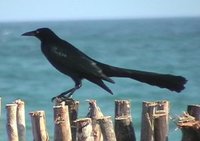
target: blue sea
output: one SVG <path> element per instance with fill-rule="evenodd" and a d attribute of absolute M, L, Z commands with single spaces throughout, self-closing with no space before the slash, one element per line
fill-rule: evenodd
<path fill-rule="evenodd" d="M 39 40 L 35 38 L 21 36 L 22 33 L 42 27 L 50 27 L 57 35 L 71 43 L 91 57 L 99 61 L 119 67 L 180 75 L 186 77 L 188 81 L 186 85 L 186 89 L 180 93 L 173 92 L 148 85 L 129 79 L 112 78 L 117 82 L 114 84 L 107 83 L 114 93 L 114 95 L 110 95 L 105 91 L 97 86 L 85 80 L 81 89 L 74 94 L 73 98 L 80 101 L 79 117 L 86 117 L 88 110 L 88 106 L 87 99 L 96 99 L 104 115 L 114 116 L 114 101 L 121 99 L 129 99 L 132 103 L 132 113 L 134 126 L 138 140 L 140 139 L 141 117 L 141 109 L 143 101 L 149 101 L 170 100 L 170 117 L 175 118 L 183 113 L 187 109 L 187 105 L 192 104 L 200 104 L 200 18 L 167 18 L 163 19 L 102 20 L 74 21 L 62 21 L 34 22 L 0 23 L 0 97 L 2 97 L 2 109 L 0 121 L 0 141 L 7 140 L 6 127 L 6 116 L 5 105 L 12 102 L 17 99 L 21 99 L 25 101 L 26 105 L 26 118 L 27 140 L 32 140 L 31 123 L 29 113 L 33 111 L 44 110 L 46 114 L 47 126 L 49 135 L 52 141 L 54 131 L 52 103 L 51 98 L 74 86 L 73 81 L 68 77 L 62 74 L 55 69 L 51 65 L 41 53 Z M 169 140 L 181 140 L 181 130 L 177 128 L 173 120 L 170 119 Z"/>

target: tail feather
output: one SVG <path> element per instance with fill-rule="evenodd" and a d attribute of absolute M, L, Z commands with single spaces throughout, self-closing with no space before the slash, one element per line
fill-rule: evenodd
<path fill-rule="evenodd" d="M 107 87 L 101 79 L 89 78 L 88 80 L 96 84 L 108 92 L 113 95 L 113 92 L 108 88 L 110 87 Z M 112 83 L 112 82 L 111 81 L 111 83 Z"/>
<path fill-rule="evenodd" d="M 104 74 L 109 77 L 127 77 L 141 82 L 146 83 L 150 85 L 157 86 L 161 88 L 166 88 L 172 91 L 180 92 L 185 88 L 184 85 L 187 81 L 184 77 L 180 76 L 173 75 L 169 74 L 162 74 L 151 72 L 142 71 L 126 69 L 116 67 L 108 66 L 110 65 L 100 64 L 103 69 Z"/>
<path fill-rule="evenodd" d="M 129 77 L 131 78 L 139 81 L 142 82 L 152 85 L 157 86 L 161 88 L 166 88 L 172 91 L 180 92 L 185 88 L 184 85 L 187 81 L 184 77 L 180 76 L 177 76 L 169 74 L 161 74 L 149 72 L 145 72 L 131 71 Z"/>

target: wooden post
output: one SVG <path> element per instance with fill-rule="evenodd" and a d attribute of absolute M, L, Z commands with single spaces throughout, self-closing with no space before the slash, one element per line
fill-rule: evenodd
<path fill-rule="evenodd" d="M 77 141 L 94 141 L 94 138 L 92 128 L 92 123 L 91 118 L 81 118 L 83 119 L 79 119 L 75 121 L 77 130 Z"/>
<path fill-rule="evenodd" d="M 87 115 L 87 117 L 91 118 L 96 119 L 102 118 L 104 116 L 102 112 L 101 111 L 101 110 L 98 106 L 96 102 L 96 100 L 87 100 L 89 103 L 89 111 Z"/>
<path fill-rule="evenodd" d="M 194 117 L 189 115 L 188 113 L 184 113 L 183 115 L 179 117 L 179 120 L 177 124 L 180 129 L 181 129 L 182 133 L 182 140 L 180 141 L 195 141 L 200 140 L 200 135 L 199 137 L 200 133 L 200 121 L 196 121 Z"/>
<path fill-rule="evenodd" d="M 118 141 L 128 141 L 128 140 L 132 141 L 136 141 L 136 139 L 133 125 L 132 121 L 131 110 L 131 104 L 129 100 L 116 100 L 115 103 L 115 132 L 117 140 Z"/>
<path fill-rule="evenodd" d="M 48 141 L 49 139 L 48 134 L 46 130 L 46 123 L 45 112 L 43 111 L 35 111 L 37 112 L 33 112 L 29 113 L 30 117 L 31 117 L 32 129 L 32 130 L 34 141 Z"/>
<path fill-rule="evenodd" d="M 63 104 L 68 106 L 69 114 L 70 123 L 71 127 L 72 141 L 76 141 L 76 126 L 74 121 L 77 120 L 78 116 L 79 101 L 78 101 L 71 99 L 64 99 L 66 100 L 61 99 L 57 99 L 55 100 L 56 104 L 54 105 L 58 106 L 59 105 L 63 105 L 60 103 L 64 103 Z"/>
<path fill-rule="evenodd" d="M 190 115 L 194 117 L 195 117 L 196 120 L 200 120 L 200 105 L 189 105 L 188 104 L 187 111 L 189 114 Z"/>
<path fill-rule="evenodd" d="M 184 113 L 183 115 L 179 117 L 179 120 L 177 124 L 180 129 L 181 127 L 182 135 L 182 141 L 195 141 L 200 140 L 200 118 L 199 120 L 200 114 L 200 105 L 188 105 L 187 112 L 189 113 Z"/>
<path fill-rule="evenodd" d="M 198 139 L 196 134 L 193 133 L 196 133 L 192 130 L 191 129 L 191 128 L 184 127 L 181 129 L 182 133 L 182 137 L 181 141 L 199 141 L 199 139 Z"/>
<path fill-rule="evenodd" d="M 94 141 L 103 141 L 103 137 L 100 126 L 98 120 L 99 119 L 103 117 L 104 117 L 104 116 L 100 109 L 97 105 L 96 100 L 88 100 L 89 104 L 89 113 L 88 111 L 87 117 L 91 118 L 92 120 L 92 124 L 94 139 Z"/>
<path fill-rule="evenodd" d="M 98 119 L 101 129 L 103 135 L 104 141 L 116 141 L 116 138 L 113 126 L 112 120 L 110 116 L 107 116 L 100 119 Z"/>
<path fill-rule="evenodd" d="M 69 118 L 68 106 L 62 105 L 60 106 L 55 106 L 53 107 L 54 113 L 54 125 L 55 123 L 54 132 L 54 141 L 70 141 L 72 140 L 71 133 L 71 128 Z"/>
<path fill-rule="evenodd" d="M 130 116 L 131 118 L 131 104 L 129 100 L 115 100 L 115 118 L 127 116 Z"/>
<path fill-rule="evenodd" d="M 24 102 L 19 99 L 20 100 L 16 100 L 15 102 L 17 105 L 17 124 L 18 132 L 19 140 L 21 141 L 25 141 L 26 139 L 26 133 L 25 118 L 25 109 Z"/>
<path fill-rule="evenodd" d="M 200 140 L 200 105 L 188 105 L 187 111 L 190 115 L 194 117 L 196 122 L 198 122 L 194 125 L 193 126 L 194 131 L 195 130 L 198 140 Z"/>
<path fill-rule="evenodd" d="M 115 119 L 115 132 L 117 141 L 136 141 L 134 129 L 132 125 L 132 121 L 131 117 L 127 116 L 121 117 L 123 116 L 116 118 Z"/>
<path fill-rule="evenodd" d="M 65 105 L 67 105 L 69 110 L 69 114 L 71 129 L 72 137 L 72 141 L 76 141 L 76 125 L 74 121 L 77 120 L 78 116 L 79 101 L 69 100 L 65 100 Z"/>
<path fill-rule="evenodd" d="M 7 129 L 8 141 L 17 141 L 19 140 L 18 136 L 17 125 L 16 112 L 17 114 L 17 104 L 8 104 L 6 105 L 7 115 L 7 123 L 6 125 Z"/>
<path fill-rule="evenodd" d="M 166 120 L 167 120 L 166 116 L 167 115 L 162 113 L 156 116 L 154 120 L 155 120 L 154 123 L 154 141 L 168 141 L 168 135 L 167 137 L 168 133 L 168 125 Z"/>
<path fill-rule="evenodd" d="M 141 137 L 141 141 L 157 141 L 158 138 L 159 140 L 161 135 L 164 138 L 161 140 L 166 141 L 168 140 L 168 122 L 169 106 L 169 102 L 167 101 L 159 101 L 157 102 L 143 102 L 142 116 L 142 120 Z M 158 131 L 159 131 L 159 133 L 155 133 Z M 164 119 L 165 117 L 165 121 Z M 156 132 L 155 130 L 156 128 Z M 160 131 L 161 130 L 163 131 Z"/>

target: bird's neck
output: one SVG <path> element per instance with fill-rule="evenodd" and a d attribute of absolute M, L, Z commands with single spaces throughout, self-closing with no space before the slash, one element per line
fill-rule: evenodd
<path fill-rule="evenodd" d="M 62 40 L 55 34 L 47 36 L 36 37 L 43 43 L 46 44 L 51 44 L 57 42 L 58 40 Z"/>

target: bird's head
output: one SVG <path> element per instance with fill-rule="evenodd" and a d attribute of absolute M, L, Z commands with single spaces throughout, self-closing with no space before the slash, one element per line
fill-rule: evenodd
<path fill-rule="evenodd" d="M 55 37 L 57 37 L 53 31 L 48 28 L 40 28 L 38 29 L 33 31 L 27 32 L 22 34 L 22 36 L 34 36 L 41 40 L 42 41 L 50 40 Z"/>

